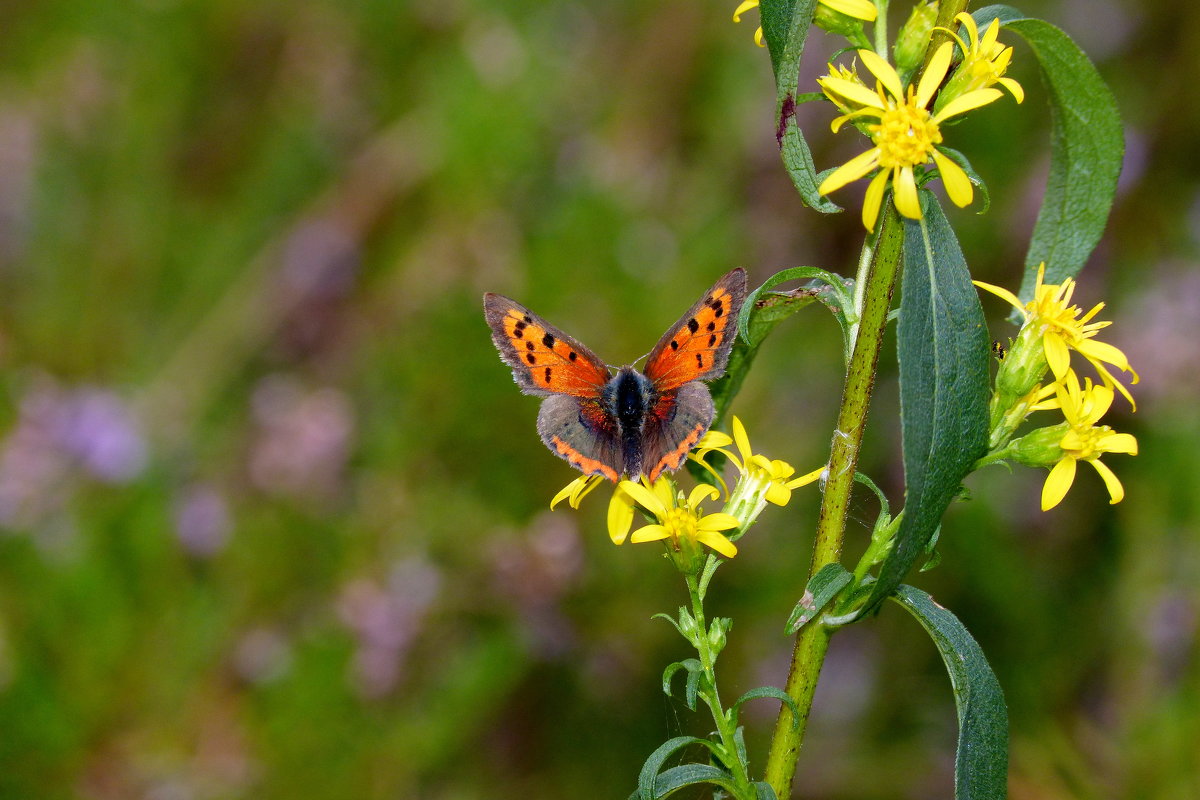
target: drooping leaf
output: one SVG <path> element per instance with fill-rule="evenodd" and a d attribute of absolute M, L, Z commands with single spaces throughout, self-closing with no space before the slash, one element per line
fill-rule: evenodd
<path fill-rule="evenodd" d="M 837 562 L 824 565 L 809 581 L 803 595 L 790 614 L 785 627 L 786 633 L 794 634 L 814 619 L 852 580 L 853 575 Z"/>
<path fill-rule="evenodd" d="M 655 750 L 646 760 L 639 775 L 637 792 L 633 795 L 640 800 L 653 800 L 665 796 L 669 791 L 663 792 L 676 778 L 667 779 L 667 775 L 687 767 L 702 768 L 701 774 L 709 776 L 698 778 L 674 785 L 671 791 L 685 785 L 701 782 L 713 782 L 723 786 L 722 780 L 732 783 L 730 776 L 717 768 L 701 764 L 689 764 L 662 772 L 662 767 L 669 758 L 680 750 L 691 745 L 702 745 L 721 759 L 720 749 L 714 742 L 690 736 L 679 736 L 666 741 Z"/>
<path fill-rule="evenodd" d="M 687 677 L 685 693 L 686 703 L 693 712 L 696 708 L 696 699 L 698 688 L 698 674 L 704 670 L 699 659 L 685 659 L 687 660 L 672 663 L 665 668 L 662 678 L 662 686 L 664 693 L 668 696 L 672 696 L 671 685 L 675 673 L 682 669 L 687 671 Z"/>
<path fill-rule="evenodd" d="M 721 787 L 732 794 L 735 790 L 735 782 L 728 773 L 712 765 L 690 763 L 671 768 L 657 775 L 654 781 L 652 793 L 644 794 L 640 789 L 630 796 L 630 800 L 658 800 L 666 797 L 684 787 L 707 783 Z M 764 797 L 759 789 L 759 798 Z"/>
<path fill-rule="evenodd" d="M 907 585 L 900 585 L 891 597 L 912 614 L 929 633 L 939 651 L 949 674 L 955 697 L 959 729 L 955 769 L 955 796 L 957 800 L 1002 800 L 1007 796 L 1008 716 L 1002 689 L 978 644 L 955 615 L 937 603 L 926 593 Z"/>
<path fill-rule="evenodd" d="M 1024 302 L 1031 299 L 1039 263 L 1046 262 L 1046 283 L 1058 283 L 1077 274 L 1087 260 L 1105 228 L 1115 193 L 1124 150 L 1123 133 L 1115 99 L 1090 60 L 1064 32 L 1044 20 L 1032 18 L 1007 5 L 991 5 L 975 11 L 973 16 L 981 29 L 999 17 L 1003 28 L 1016 32 L 1027 42 L 1037 58 L 1051 108 L 1051 162 L 1046 191 L 1026 258 L 1025 271 L 1019 296 Z"/>
<path fill-rule="evenodd" d="M 743 303 L 738 320 L 738 336 L 728 360 L 724 376 L 709 385 L 716 410 L 714 425 L 721 423 L 732 400 L 740 389 L 764 339 L 778 324 L 817 299 L 837 312 L 852 302 L 844 278 L 814 267 L 797 267 L 778 272 L 748 295 Z M 825 287 L 800 289 L 790 292 L 771 292 L 772 287 L 791 280 L 820 280 L 826 283 Z M 701 474 L 696 474 L 697 480 L 709 480 Z M 838 317 L 845 329 L 844 318 Z"/>
<path fill-rule="evenodd" d="M 816 0 L 762 0 L 760 10 L 765 42 L 770 53 L 777 86 L 776 121 L 776 137 L 786 169 L 795 187 L 806 204 L 823 213 L 834 213 L 842 209 L 817 193 L 818 183 L 810 149 L 796 121 L 796 109 L 799 96 L 799 65 L 813 17 Z"/>
<path fill-rule="evenodd" d="M 800 715 L 794 699 L 785 692 L 775 687 L 764 686 L 749 691 L 745 693 L 735 701 L 730 710 L 736 714 L 741 705 L 749 700 L 763 698 L 770 698 L 778 700 L 788 707 L 792 714 L 793 728 L 798 727 Z"/>
<path fill-rule="evenodd" d="M 883 600 L 898 585 L 922 553 L 973 462 L 986 451 L 988 427 L 989 363 L 990 341 L 980 303 L 956 238 L 935 197 L 926 190 L 921 190 L 924 220 L 905 220 L 902 295 L 897 331 L 903 451 L 906 487 L 904 515 L 864 612 Z"/>

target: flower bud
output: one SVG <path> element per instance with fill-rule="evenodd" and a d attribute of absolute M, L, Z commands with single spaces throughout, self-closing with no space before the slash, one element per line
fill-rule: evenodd
<path fill-rule="evenodd" d="M 1005 457 L 1013 460 L 1023 465 L 1033 467 L 1051 467 L 1063 458 L 1063 452 L 1059 444 L 1070 428 L 1068 423 L 1064 422 L 1057 425 L 1037 429 L 1009 444 L 1004 453 Z"/>
<path fill-rule="evenodd" d="M 898 33 L 893 53 L 898 71 L 902 73 L 913 72 L 922 62 L 928 45 L 930 34 L 936 21 L 938 5 L 936 1 L 916 5 L 907 20 Z"/>
<path fill-rule="evenodd" d="M 819 27 L 831 33 L 842 35 L 852 41 L 856 41 L 864 37 L 862 20 L 838 12 L 819 2 L 815 9 L 814 23 Z"/>
<path fill-rule="evenodd" d="M 1042 326 L 1025 323 L 1020 330 L 1000 365 L 996 379 L 996 407 L 1006 411 L 1037 386 L 1048 370 L 1048 363 L 1046 358 Z"/>
<path fill-rule="evenodd" d="M 728 618 L 718 617 L 713 619 L 708 632 L 708 639 L 714 657 L 722 651 L 726 644 L 728 631 L 732 625 L 732 619 Z"/>

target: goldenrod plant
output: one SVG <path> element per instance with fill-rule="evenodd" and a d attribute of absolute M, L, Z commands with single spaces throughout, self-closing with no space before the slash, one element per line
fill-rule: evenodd
<path fill-rule="evenodd" d="M 754 38 L 767 51 L 778 89 L 773 121 L 785 170 L 813 213 L 838 212 L 830 196 L 859 179 L 869 180 L 860 213 L 866 236 L 856 268 L 846 273 L 810 266 L 785 269 L 747 292 L 739 269 L 721 280 L 652 351 L 645 375 L 626 367 L 614 375 L 577 344 L 512 301 L 489 294 L 488 313 L 498 345 L 526 392 L 548 396 L 538 426 L 548 446 L 585 473 L 553 498 L 576 509 L 598 486 L 609 486 L 608 533 L 613 543 L 657 543 L 685 580 L 688 602 L 667 618 L 696 653 L 665 668 L 662 689 L 712 713 L 712 735 L 672 737 L 650 755 L 637 778 L 633 798 L 655 800 L 697 783 L 712 785 L 716 796 L 753 800 L 789 797 L 814 695 L 830 640 L 841 628 L 871 620 L 888 599 L 910 612 L 928 632 L 943 658 L 958 706 L 957 797 L 1006 797 L 1008 721 L 1002 689 L 977 642 L 955 615 L 907 580 L 914 569 L 934 566 L 937 539 L 959 534 L 941 520 L 969 473 L 998 462 L 1049 469 L 1039 503 L 1044 511 L 1056 507 L 1074 483 L 1080 460 L 1094 467 L 1114 504 L 1124 498 L 1122 483 L 1101 456 L 1137 454 L 1136 438 L 1100 423 L 1118 393 L 1131 405 L 1138 377 L 1121 349 L 1100 341 L 1102 301 L 1085 312 L 1071 300 L 1088 287 L 1075 281 L 1106 224 L 1124 148 L 1115 102 L 1088 59 L 1061 29 L 998 4 L 967 13 L 965 0 L 916 4 L 906 22 L 889 39 L 887 0 L 749 0 L 736 7 L 734 22 L 758 7 L 762 23 Z M 988 190 L 970 163 L 970 128 L 950 130 L 968 115 L 1001 126 L 1007 114 L 1033 114 L 1020 83 L 1006 75 L 1019 38 L 1040 67 L 1050 106 L 1050 176 L 1016 291 L 972 280 L 968 260 L 933 188 L 938 182 L 953 205 L 965 208 Z M 794 523 L 815 529 L 813 552 L 781 552 L 775 557 L 809 565 L 784 628 L 796 640 L 786 685 L 754 689 L 727 703 L 719 691 L 717 660 L 732 633 L 732 622 L 705 609 L 716 569 L 735 559 L 761 513 L 783 514 L 796 490 L 821 493 L 818 518 Z M 841 325 L 845 379 L 829 452 L 812 457 L 803 476 L 780 454 L 753 450 L 745 424 L 730 412 L 758 348 L 774 328 L 807 306 L 826 308 Z M 905 492 L 889 499 L 857 465 L 886 330 L 895 325 Z M 860 483 L 878 496 L 880 509 L 858 563 L 842 562 L 850 493 Z M 767 755 L 748 754 L 738 712 L 746 701 L 769 698 L 781 704 Z M 801 85 L 799 64 L 812 25 L 847 40 L 814 86 Z M 819 171 L 807 141 L 830 135 L 865 136 L 867 149 L 846 163 Z M 987 331 L 979 289 L 1014 306 L 1017 331 Z M 802 130 L 796 109 L 809 101 L 828 106 L 828 122 Z M 683 377 L 662 361 L 675 349 L 700 364 Z M 720 316 L 736 309 L 736 342 L 731 347 Z M 774 291 L 789 280 L 808 282 L 800 291 Z"/>

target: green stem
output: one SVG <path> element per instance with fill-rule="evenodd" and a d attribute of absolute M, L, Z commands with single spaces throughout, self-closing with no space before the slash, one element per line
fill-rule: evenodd
<path fill-rule="evenodd" d="M 715 657 L 708 635 L 708 627 L 703 608 L 703 593 L 696 575 L 686 575 L 686 580 L 691 600 L 693 616 L 697 631 L 695 643 L 705 677 L 699 690 L 713 716 L 726 756 L 726 766 L 730 769 L 741 794 L 752 797 L 752 786 L 745 764 L 739 756 L 735 738 L 737 728 L 724 710 L 719 697 L 715 673 Z"/>
<path fill-rule="evenodd" d="M 828 479 L 826 483 L 818 522 L 810 578 L 826 565 L 838 561 L 841 550 L 849 501 L 884 332 L 898 275 L 902 248 L 903 228 L 892 203 L 886 202 L 863 295 L 864 300 L 858 334 L 848 371 L 830 457 Z M 789 798 L 798 754 L 802 743 L 816 685 L 826 652 L 831 632 L 821 624 L 810 624 L 802 630 L 796 640 L 786 691 L 795 700 L 799 715 L 794 729 L 792 713 L 785 704 L 777 718 L 766 769 L 766 779 L 780 799 Z"/>
<path fill-rule="evenodd" d="M 886 60 L 888 56 L 887 25 L 888 4 L 890 0 L 876 0 L 877 17 L 874 23 L 873 33 L 874 35 L 874 49 L 877 54 Z"/>

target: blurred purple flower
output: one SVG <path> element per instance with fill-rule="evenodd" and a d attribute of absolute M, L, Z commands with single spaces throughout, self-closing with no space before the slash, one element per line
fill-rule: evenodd
<path fill-rule="evenodd" d="M 355 426 L 351 403 L 343 392 L 330 388 L 307 390 L 295 379 L 283 376 L 271 376 L 264 379 L 254 391 L 252 402 L 254 414 L 259 427 L 248 458 L 251 481 L 261 489 L 272 493 L 303 497 L 313 493 L 328 494 L 336 488 L 344 467 Z"/>
<path fill-rule="evenodd" d="M 79 470 L 91 478 L 110 484 L 124 484 L 137 477 L 145 467 L 147 456 L 146 445 L 131 409 L 114 392 L 94 387 L 65 389 L 48 379 L 37 380 L 20 401 L 17 421 L 0 447 L 0 525 L 19 528 L 33 526 L 64 506 L 70 495 L 70 482 Z"/>
<path fill-rule="evenodd" d="M 353 663 L 353 677 L 358 688 L 364 696 L 374 698 L 384 696 L 399 683 L 407 651 L 422 628 L 427 613 L 439 594 L 442 578 L 439 571 L 423 559 L 416 557 L 397 562 L 391 570 L 385 585 L 366 577 L 355 578 L 345 586 L 337 603 L 338 614 L 344 624 L 354 632 L 359 642 Z"/>
<path fill-rule="evenodd" d="M 228 541 L 232 527 L 228 506 L 223 495 L 212 486 L 200 484 L 188 487 L 175 502 L 174 519 L 176 534 L 185 551 L 196 557 L 210 557 L 223 550 Z"/>
<path fill-rule="evenodd" d="M 519 544 L 496 541 L 491 561 L 495 566 L 494 576 L 499 594 L 510 601 L 518 613 L 532 650 L 542 658 L 551 659 L 560 657 L 571 651 L 575 644 L 574 627 L 560 609 L 561 600 L 574 584 L 583 566 L 583 553 L 578 528 L 571 516 L 559 513 L 544 512 L 532 522 L 528 536 Z"/>
<path fill-rule="evenodd" d="M 232 657 L 233 670 L 240 678 L 248 683 L 256 685 L 268 684 L 284 676 L 292 665 L 292 647 L 287 638 L 278 630 L 267 627 L 255 627 L 244 633 L 236 645 Z"/>

